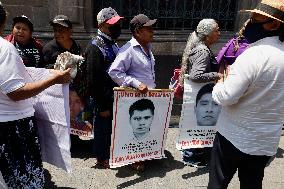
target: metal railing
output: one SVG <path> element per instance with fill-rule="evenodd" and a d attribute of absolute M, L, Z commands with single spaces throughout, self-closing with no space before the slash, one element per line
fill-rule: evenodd
<path fill-rule="evenodd" d="M 217 20 L 219 24 L 221 30 L 231 31 L 234 29 L 234 25 L 237 13 L 237 0 L 93 0 L 94 19 L 96 22 L 96 15 L 102 8 L 110 6 L 117 10 L 120 15 L 125 17 L 125 18 L 122 24 L 123 28 L 128 28 L 128 24 L 132 17 L 137 14 L 141 13 L 145 14 L 151 18 L 156 18 L 159 20 L 155 26 L 156 29 L 167 30 L 183 30 L 194 29 L 200 20 L 204 18 L 213 18 Z M 95 21 L 94 26 L 98 25 Z"/>

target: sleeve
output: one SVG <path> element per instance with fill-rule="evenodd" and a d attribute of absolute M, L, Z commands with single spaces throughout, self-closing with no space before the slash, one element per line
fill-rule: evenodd
<path fill-rule="evenodd" d="M 207 67 L 210 66 L 210 53 L 205 49 L 198 49 L 197 51 L 196 49 L 194 56 L 193 54 L 191 58 L 192 60 L 192 66 L 188 66 L 191 67 L 190 74 L 189 78 L 194 82 L 202 83 L 207 82 L 214 81 L 218 79 L 219 79 L 218 73 L 216 72 L 208 72 L 207 74 Z"/>
<path fill-rule="evenodd" d="M 108 73 L 109 75 L 115 83 L 116 82 L 119 86 L 128 87 L 126 86 L 131 86 L 137 88 L 138 88 L 141 83 L 141 82 L 136 79 L 128 74 L 127 73 L 131 67 L 132 62 L 131 55 L 129 52 L 130 51 L 123 51 L 119 53 L 109 69 Z"/>
<path fill-rule="evenodd" d="M 107 73 L 104 68 L 104 58 L 101 52 L 98 47 L 95 46 L 90 44 L 86 49 L 85 54 L 85 58 L 87 70 L 87 76 L 88 89 L 89 91 L 91 96 L 96 100 L 96 104 L 100 112 L 108 110 L 109 107 L 107 106 L 109 100 L 107 96 L 104 92 L 107 84 Z"/>
<path fill-rule="evenodd" d="M 25 70 L 24 65 L 21 58 L 17 53 L 16 49 L 7 49 L 3 56 L 1 57 L 0 68 L 0 89 L 2 93 L 7 94 L 16 90 L 24 86 L 26 82 L 25 79 L 21 76 L 24 74 L 20 73 L 24 70 Z"/>
<path fill-rule="evenodd" d="M 238 57 L 236 61 L 230 68 L 229 74 L 227 78 L 224 82 L 225 83 L 217 83 L 214 87 L 212 94 L 212 97 L 216 103 L 226 106 L 234 104 L 236 104 L 239 100 L 245 93 L 248 89 L 248 88 L 252 83 L 255 79 L 259 69 L 258 68 L 256 62 L 262 62 L 264 58 L 258 55 L 257 57 L 253 51 L 249 51 L 252 49 L 249 49 L 246 51 Z M 254 61 L 249 61 L 252 60 Z"/>

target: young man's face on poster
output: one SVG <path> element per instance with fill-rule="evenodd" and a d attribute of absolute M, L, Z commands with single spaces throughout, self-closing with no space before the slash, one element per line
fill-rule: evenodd
<path fill-rule="evenodd" d="M 70 112 L 71 120 L 74 120 L 84 108 L 84 106 L 80 98 L 76 92 L 74 91 L 70 91 L 69 96 L 69 100 Z"/>
<path fill-rule="evenodd" d="M 151 125 L 153 121 L 154 116 L 150 109 L 145 109 L 147 110 L 135 110 L 134 109 L 133 114 L 130 118 L 130 124 L 133 130 L 133 133 L 137 139 L 138 139 L 149 133 Z"/>
<path fill-rule="evenodd" d="M 203 94 L 197 103 L 195 107 L 195 111 L 197 123 L 198 126 L 215 126 L 217 122 L 219 114 L 221 110 L 221 106 L 220 106 L 215 102 L 213 101 L 212 97 L 212 93 L 206 93 L 204 94 Z"/>

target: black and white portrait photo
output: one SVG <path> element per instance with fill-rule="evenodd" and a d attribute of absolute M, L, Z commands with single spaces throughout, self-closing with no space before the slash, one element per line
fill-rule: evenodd
<path fill-rule="evenodd" d="M 142 161 L 152 159 L 158 159 L 165 158 L 164 149 L 165 141 L 170 118 L 173 98 L 172 90 L 151 90 L 143 95 L 137 91 L 133 90 L 126 90 L 124 91 L 115 91 L 115 97 L 114 110 L 111 152 L 111 157 L 110 167 L 118 167 L 133 163 L 138 161 Z"/>
<path fill-rule="evenodd" d="M 151 100 L 147 99 L 140 99 L 132 104 L 129 109 L 129 119 L 130 125 L 132 128 L 135 139 L 140 140 L 146 138 L 149 133 L 151 129 L 151 127 L 154 117 L 154 111 L 155 109 L 154 104 Z"/>
<path fill-rule="evenodd" d="M 179 150 L 191 148 L 199 148 L 208 147 L 212 146 L 215 135 L 217 122 L 218 122 L 219 115 L 222 111 L 222 107 L 215 102 L 212 97 L 212 93 L 215 83 L 200 83 L 192 82 L 188 79 L 185 79 L 184 88 L 184 96 L 182 109 L 180 121 L 179 126 L 180 132 L 176 144 L 177 149 Z"/>
<path fill-rule="evenodd" d="M 212 98 L 212 93 L 214 85 L 212 82 L 201 87 L 196 96 L 196 101 L 194 109 L 194 112 L 196 117 L 197 125 L 200 126 L 215 126 L 217 122 L 219 115 L 219 114 L 221 110 L 221 106 L 214 102 Z"/>

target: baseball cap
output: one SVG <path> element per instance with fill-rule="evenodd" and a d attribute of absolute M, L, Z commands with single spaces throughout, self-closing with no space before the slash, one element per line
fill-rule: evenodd
<path fill-rule="evenodd" d="M 33 32 L 33 25 L 29 18 L 27 16 L 23 15 L 19 16 L 13 18 L 13 22 L 12 26 L 14 27 L 15 24 L 20 22 L 23 23 L 27 24 L 27 25 L 32 32 Z"/>
<path fill-rule="evenodd" d="M 72 24 L 68 17 L 64 15 L 57 15 L 57 17 L 56 15 L 52 21 L 50 21 L 50 25 L 58 24 L 65 27 L 70 28 L 72 28 Z"/>
<path fill-rule="evenodd" d="M 130 22 L 130 27 L 131 31 L 135 30 L 137 28 L 144 26 L 151 26 L 156 23 L 157 19 L 150 20 L 146 15 L 142 14 L 137 14 L 139 15 L 134 16 L 132 20 Z"/>
<path fill-rule="evenodd" d="M 118 15 L 118 14 L 113 8 L 109 7 L 107 8 L 103 8 L 97 15 L 97 21 L 99 26 L 100 24 L 105 22 L 112 25 L 113 24 L 117 23 L 121 18 L 125 18 Z"/>

